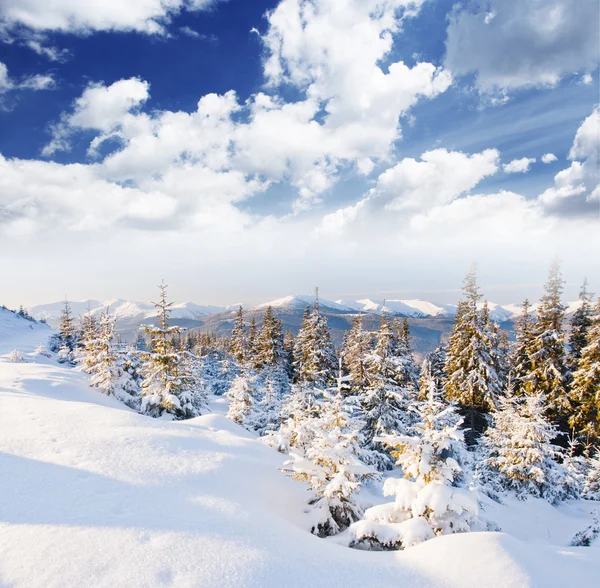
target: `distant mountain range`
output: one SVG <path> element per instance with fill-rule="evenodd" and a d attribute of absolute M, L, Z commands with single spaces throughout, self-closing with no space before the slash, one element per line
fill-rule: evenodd
<path fill-rule="evenodd" d="M 457 305 L 435 303 L 417 299 L 407 300 L 366 298 L 354 301 L 339 300 L 335 301 L 319 298 L 320 307 L 327 316 L 334 340 L 339 345 L 346 330 L 350 328 L 351 319 L 359 312 L 363 314 L 363 323 L 366 330 L 378 329 L 381 314 L 386 313 L 408 318 L 415 349 L 419 356 L 432 350 L 450 333 Z M 126 340 L 134 337 L 142 324 L 154 322 L 157 312 L 152 303 L 136 302 L 120 299 L 106 301 L 88 300 L 69 303 L 74 315 L 82 315 L 90 311 L 95 317 L 108 308 L 111 313 L 117 317 L 117 329 Z M 239 304 L 227 306 L 201 305 L 190 302 L 173 304 L 171 316 L 173 323 L 189 329 L 199 329 L 225 335 L 230 333 Z M 314 303 L 315 297 L 293 295 L 253 306 L 242 304 L 247 322 L 254 318 L 260 326 L 267 307 L 271 306 L 282 321 L 284 328 L 296 333 L 301 325 L 303 312 L 307 305 Z M 500 323 L 505 330 L 512 334 L 512 321 L 520 312 L 520 305 L 488 303 L 492 318 Z M 33 318 L 46 320 L 50 326 L 56 327 L 64 305 L 63 301 L 28 308 Z M 567 314 L 573 313 L 580 303 L 567 303 Z"/>

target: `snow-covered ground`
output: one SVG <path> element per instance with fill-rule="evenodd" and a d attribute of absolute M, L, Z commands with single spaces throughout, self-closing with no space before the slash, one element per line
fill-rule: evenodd
<path fill-rule="evenodd" d="M 87 386 L 86 376 L 42 356 L 33 357 L 33 350 L 50 334 L 46 326 L 17 324 L 12 316 L 0 321 L 0 586 L 21 587 L 171 586 L 234 587 L 433 587 L 597 587 L 600 576 L 600 546 L 568 548 L 570 538 L 590 523 L 594 503 L 580 501 L 555 508 L 540 500 L 499 505 L 488 501 L 485 516 L 498 522 L 504 533 L 474 533 L 437 538 L 402 552 L 370 552 L 355 550 L 310 535 L 303 511 L 308 494 L 303 487 L 278 471 L 285 458 L 224 417 L 223 399 L 214 399 L 212 414 L 181 422 L 161 421 L 142 416 Z M 23 352 L 27 362 L 11 362 L 8 355 L 15 348 Z"/>

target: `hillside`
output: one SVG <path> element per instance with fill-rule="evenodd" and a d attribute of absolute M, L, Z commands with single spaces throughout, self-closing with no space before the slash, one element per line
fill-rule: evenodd
<path fill-rule="evenodd" d="M 505 533 L 474 533 L 437 538 L 403 552 L 362 552 L 310 535 L 304 513 L 307 494 L 304 487 L 278 472 L 285 458 L 218 413 L 225 411 L 222 398 L 212 400 L 213 413 L 189 421 L 167 422 L 139 415 L 87 386 L 84 374 L 31 354 L 47 333 L 39 329 L 6 328 L 6 320 L 0 344 L 0 470 L 10 474 L 0 476 L 0 586 L 23 587 L 199 586 L 224 588 L 317 587 L 419 587 L 478 588 L 595 586 L 600 570 L 600 547 L 567 547 L 569 539 L 590 521 L 593 504 L 580 501 L 555 508 L 538 499 L 506 506 L 488 503 L 486 515 L 498 522 Z M 25 353 L 27 362 L 11 363 L 7 356 L 14 347 Z M 375 487 L 363 497 L 367 504 L 381 491 Z"/>

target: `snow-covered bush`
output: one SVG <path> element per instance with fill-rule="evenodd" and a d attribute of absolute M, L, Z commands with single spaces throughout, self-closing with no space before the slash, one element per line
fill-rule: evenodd
<path fill-rule="evenodd" d="M 26 360 L 25 359 L 21 351 L 14 349 L 10 354 L 9 358 L 11 362 L 23 362 Z"/>
<path fill-rule="evenodd" d="M 552 443 L 558 433 L 556 429 L 545 417 L 545 403 L 541 394 L 518 399 L 510 395 L 499 400 L 499 409 L 493 416 L 493 425 L 484 433 L 483 444 L 486 458 L 481 470 L 483 480 L 499 485 L 502 489 L 515 491 L 518 497 L 523 498 L 530 496 L 542 497 L 553 503 L 563 499 L 567 496 L 566 475 L 565 469 L 558 461 L 564 451 Z"/>
<path fill-rule="evenodd" d="M 34 354 L 36 356 L 42 356 L 48 358 L 52 358 L 52 353 L 45 345 L 41 344 L 35 349 Z"/>
<path fill-rule="evenodd" d="M 57 359 L 58 363 L 71 365 L 75 365 L 76 361 L 74 356 L 74 352 L 69 349 L 67 345 L 62 345 L 58 350 L 57 355 Z"/>
<path fill-rule="evenodd" d="M 396 497 L 394 502 L 372 507 L 365 512 L 364 520 L 353 524 L 349 530 L 351 545 L 365 544 L 383 549 L 402 549 L 437 535 L 469 531 L 477 524 L 479 511 L 478 503 L 471 492 L 457 486 L 462 474 L 461 463 L 466 462 L 466 450 L 462 432 L 459 428 L 461 422 L 453 407 L 445 405 L 439 398 L 436 388 L 432 386 L 426 400 L 418 405 L 419 419 L 407 435 L 390 434 L 377 439 L 391 448 L 397 465 L 402 467 L 404 479 L 390 478 L 384 482 L 384 495 Z"/>
<path fill-rule="evenodd" d="M 581 497 L 590 500 L 600 500 L 600 450 L 598 450 L 593 458 L 589 458 L 589 466 L 583 485 Z"/>

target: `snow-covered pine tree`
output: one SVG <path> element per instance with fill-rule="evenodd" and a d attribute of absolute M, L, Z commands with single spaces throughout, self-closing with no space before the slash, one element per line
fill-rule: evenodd
<path fill-rule="evenodd" d="M 362 325 L 362 315 L 358 314 L 352 319 L 351 328 L 345 333 L 341 352 L 341 356 L 344 368 L 351 378 L 351 389 L 352 393 L 359 395 L 363 393 L 368 384 L 366 359 L 371 350 L 371 344 L 372 338 L 370 333 L 363 330 Z"/>
<path fill-rule="evenodd" d="M 312 309 L 305 311 L 302 327 L 296 339 L 295 352 L 296 381 L 305 386 L 313 386 L 324 390 L 335 382 L 338 362 L 325 315 L 321 313 L 317 294 Z"/>
<path fill-rule="evenodd" d="M 65 298 L 65 303 L 59 320 L 57 340 L 55 346 L 57 352 L 57 360 L 61 363 L 67 363 L 74 364 L 74 359 L 73 352 L 78 340 L 78 334 L 73 316 L 68 302 Z"/>
<path fill-rule="evenodd" d="M 600 501 L 600 448 L 596 450 L 595 456 L 589 456 L 589 465 L 583 486 L 581 497 L 585 499 Z"/>
<path fill-rule="evenodd" d="M 584 279 L 579 296 L 580 306 L 574 313 L 571 320 L 571 330 L 569 338 L 569 343 L 570 351 L 568 361 L 570 369 L 574 372 L 578 367 L 578 363 L 581 357 L 582 351 L 587 344 L 587 333 L 592 324 L 593 308 L 592 306 L 593 294 L 587 291 L 588 284 L 587 279 Z"/>
<path fill-rule="evenodd" d="M 373 507 L 366 511 L 364 519 L 349 527 L 353 543 L 375 544 L 386 549 L 402 549 L 439 535 L 468 531 L 477 523 L 478 504 L 469 491 L 457 486 L 462 474 L 461 463 L 468 461 L 462 433 L 459 427 L 461 420 L 453 407 L 443 402 L 434 380 L 431 376 L 427 382 L 428 391 L 427 398 L 418 404 L 419 418 L 407 435 L 384 435 L 377 440 L 390 447 L 398 465 L 402 467 L 404 479 L 390 478 L 384 482 L 384 496 L 395 496 L 394 502 Z"/>
<path fill-rule="evenodd" d="M 251 374 L 246 370 L 236 377 L 226 395 L 229 400 L 229 405 L 227 417 L 242 426 L 250 430 L 254 430 L 254 414 L 256 399 L 256 392 L 253 385 L 253 379 Z"/>
<path fill-rule="evenodd" d="M 473 445 L 478 437 L 485 429 L 487 423 L 485 413 L 496 408 L 497 397 L 501 394 L 501 381 L 498 373 L 497 340 L 490 322 L 486 303 L 482 312 L 478 311 L 477 304 L 481 297 L 476 276 L 476 268 L 474 264 L 464 281 L 463 290 L 466 299 L 458 304 L 453 331 L 448 342 L 445 367 L 447 375 L 445 386 L 446 397 L 449 401 L 457 403 L 461 408 L 463 415 L 467 416 L 468 431 L 466 437 L 469 445 Z"/>
<path fill-rule="evenodd" d="M 294 337 L 292 331 L 289 329 L 287 329 L 284 338 L 284 349 L 285 359 L 284 363 L 289 379 L 292 380 L 294 379 L 294 370 L 293 366 L 294 358 Z"/>
<path fill-rule="evenodd" d="M 429 363 L 431 373 L 435 381 L 438 390 L 443 390 L 445 386 L 446 374 L 445 370 L 446 356 L 446 344 L 440 344 L 436 349 L 427 355 L 427 359 Z"/>
<path fill-rule="evenodd" d="M 528 379 L 533 371 L 532 360 L 535 339 L 534 330 L 534 321 L 530 313 L 530 304 L 528 299 L 525 299 L 522 305 L 521 313 L 516 322 L 515 328 L 516 334 L 516 341 L 513 347 L 510 357 L 510 377 L 515 395 L 520 396 L 529 392 Z"/>
<path fill-rule="evenodd" d="M 485 464 L 495 474 L 497 482 L 506 489 L 514 490 L 521 499 L 531 495 L 544 498 L 553 503 L 566 498 L 565 469 L 558 463 L 563 451 L 551 443 L 557 435 L 556 427 L 545 417 L 545 398 L 543 393 L 518 398 L 510 393 L 499 400 L 499 410 L 493 414 L 493 422 L 484 435 L 483 444 L 486 454 Z"/>
<path fill-rule="evenodd" d="M 392 327 L 397 336 L 396 363 L 397 363 L 398 383 L 401 387 L 406 388 L 411 387 L 417 390 L 419 383 L 419 371 L 415 362 L 410 341 L 410 329 L 406 316 L 401 323 L 397 317 L 393 322 Z"/>
<path fill-rule="evenodd" d="M 84 362 L 84 370 L 90 374 L 90 385 L 98 388 L 106 395 L 114 396 L 134 409 L 138 404 L 138 384 L 124 367 L 124 353 L 117 349 L 114 343 L 115 318 L 110 315 L 108 308 L 100 317 L 97 328 L 96 338 L 88 341 L 85 348 L 87 357 Z"/>
<path fill-rule="evenodd" d="M 245 326 L 242 306 L 240 305 L 236 315 L 233 328 L 230 339 L 230 353 L 239 365 L 243 365 L 246 360 L 248 348 L 248 339 Z"/>
<path fill-rule="evenodd" d="M 347 409 L 348 403 L 339 390 L 335 392 L 324 392 L 325 397 L 320 416 L 308 420 L 303 424 L 311 431 L 310 440 L 304 449 L 289 452 L 291 459 L 284 464 L 283 472 L 299 481 L 308 483 L 315 496 L 310 502 L 311 529 L 313 533 L 322 537 L 336 534 L 361 517 L 362 511 L 354 496 L 360 491 L 361 484 L 377 475 L 374 470 L 361 461 L 365 453 L 361 446 L 360 424 L 355 421 Z"/>
<path fill-rule="evenodd" d="M 253 316 L 250 321 L 247 341 L 246 362 L 250 366 L 254 365 L 256 349 L 258 331 L 255 317 Z"/>
<path fill-rule="evenodd" d="M 259 400 L 255 403 L 254 412 L 254 428 L 261 436 L 277 430 L 282 423 L 282 401 L 290 394 L 290 384 L 288 375 L 284 365 L 280 363 L 275 365 L 266 365 L 261 371 L 256 379 L 260 382 Z"/>
<path fill-rule="evenodd" d="M 545 286 L 545 293 L 542 297 L 537 309 L 537 321 L 534 327 L 534 339 L 531 357 L 531 371 L 525 387 L 526 393 L 535 396 L 541 393 L 545 399 L 547 414 L 553 422 L 557 424 L 560 430 L 566 432 L 568 428 L 567 420 L 571 410 L 567 389 L 568 368 L 566 364 L 565 339 L 563 324 L 565 309 L 561 301 L 564 282 L 561 275 L 559 262 L 555 261 L 550 266 L 548 280 Z"/>
<path fill-rule="evenodd" d="M 597 442 L 600 440 L 600 297 L 595 305 L 590 325 L 586 334 L 586 345 L 581 349 L 579 359 L 577 363 L 577 369 L 572 376 L 570 396 L 574 408 L 569 420 L 570 426 L 575 429 L 582 438 Z"/>
<path fill-rule="evenodd" d="M 195 393 L 194 386 L 195 381 L 188 362 L 184 358 L 183 353 L 175 349 L 173 339 L 181 334 L 182 330 L 179 326 L 169 326 L 169 319 L 172 303 L 167 301 L 166 285 L 161 283 L 159 301 L 154 303 L 158 313 L 158 325 L 148 325 L 142 326 L 150 340 L 150 350 L 142 353 L 142 372 L 144 379 L 141 384 L 141 412 L 154 417 L 170 416 L 176 419 L 183 419 L 200 415 L 202 396 Z"/>
<path fill-rule="evenodd" d="M 262 326 L 256 340 L 254 359 L 254 368 L 259 369 L 268 366 L 280 365 L 284 363 L 285 357 L 282 322 L 274 315 L 273 308 L 269 305 L 265 312 Z"/>

